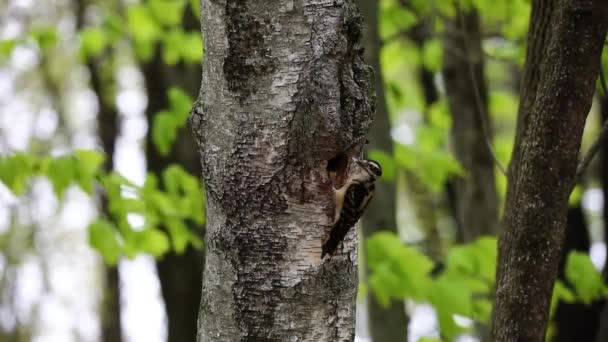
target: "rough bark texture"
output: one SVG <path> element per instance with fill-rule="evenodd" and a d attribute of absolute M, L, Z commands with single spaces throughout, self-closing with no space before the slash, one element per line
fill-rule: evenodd
<path fill-rule="evenodd" d="M 600 318 L 601 311 L 604 305 L 604 301 L 597 301 L 590 304 L 576 303 L 559 303 L 554 315 L 555 334 L 551 342 L 563 342 L 594 341 L 599 328 Z M 564 248 L 558 271 L 558 278 L 568 284 L 565 277 L 565 264 L 569 251 L 589 252 L 590 242 L 585 215 L 581 203 L 568 209 L 567 222 L 567 226 L 565 236 Z"/>
<path fill-rule="evenodd" d="M 496 235 L 498 224 L 498 200 L 492 153 L 489 149 L 486 139 L 491 140 L 489 123 L 487 86 L 484 76 L 484 65 L 479 18 L 476 9 L 458 11 L 454 19 L 446 22 L 446 32 L 443 42 L 444 49 L 443 72 L 448 103 L 452 118 L 451 136 L 453 149 L 456 157 L 466 171 L 466 175 L 453 180 L 454 209 L 456 222 L 459 229 L 458 235 L 460 242 L 469 242 L 483 235 Z"/>
<path fill-rule="evenodd" d="M 361 35 L 361 21 L 353 0 L 254 1 L 238 0 L 203 0 L 201 8 L 205 53 L 201 91 L 191 117 L 191 124 L 197 136 L 208 198 L 206 241 L 207 245 L 198 335 L 198 341 L 352 341 L 354 335 L 355 301 L 357 285 L 357 248 L 356 229 L 352 229 L 336 254 L 321 261 L 321 246 L 332 226 L 334 205 L 332 185 L 327 170 L 328 161 L 334 157 L 361 153 L 352 145 L 364 141 L 374 112 L 372 71 L 363 61 L 359 40 Z"/>
<path fill-rule="evenodd" d="M 608 18 L 608 9 L 602 0 L 572 1 L 537 0 L 533 2 L 531 27 L 528 38 L 528 53 L 522 88 L 519 124 L 510 172 L 502 234 L 499 243 L 495 313 L 492 333 L 495 341 L 544 341 L 550 299 L 563 245 L 569 194 L 572 189 L 584 123 L 591 104 Z"/>
<path fill-rule="evenodd" d="M 378 29 L 378 1 L 358 0 L 357 3 L 364 17 L 365 27 L 363 38 L 363 43 L 365 47 L 365 59 L 373 67 L 375 75 L 375 87 L 377 96 L 375 119 L 371 127 L 369 137 L 369 148 L 381 150 L 392 156 L 393 150 L 393 142 L 390 134 L 391 126 L 384 95 L 384 86 L 381 72 L 380 57 L 381 44 Z M 370 293 L 368 297 L 369 329 L 373 342 L 390 342 L 407 341 L 407 335 L 408 319 L 406 315 L 404 302 L 395 300 L 391 302 L 389 307 L 385 308 L 379 305 L 374 295 Z M 362 229 L 363 237 L 366 238 L 379 231 L 391 231 L 398 234 L 396 218 L 396 200 L 395 185 L 381 179 L 376 183 L 374 199 L 369 205 L 362 223 Z"/>
<path fill-rule="evenodd" d="M 194 341 L 196 338 L 198 310 L 200 299 L 200 287 L 204 262 L 203 251 L 188 247 L 184 253 L 180 254 L 173 252 L 167 254 L 156 262 L 168 323 L 168 342 Z M 167 93 L 170 87 L 177 86 L 194 97 L 197 91 L 200 80 L 200 65 L 184 65 L 168 66 L 163 62 L 159 47 L 151 61 L 147 63 L 142 63 L 142 67 L 148 96 L 148 106 L 146 112 L 148 127 L 152 127 L 156 113 L 168 107 Z M 197 153 L 192 147 L 195 143 L 191 133 L 188 128 L 183 128 L 178 133 L 178 137 L 169 154 L 165 157 L 159 154 L 152 140 L 151 134 L 147 134 L 146 147 L 146 157 L 148 170 L 160 177 L 163 171 L 171 164 L 179 164 L 191 174 L 196 175 L 200 174 L 200 164 Z M 184 22 L 185 29 L 191 30 L 198 25 L 197 19 L 192 17 L 191 11 L 187 10 Z M 200 232 L 202 237 L 203 228 L 194 225 L 188 228 L 196 232 Z"/>

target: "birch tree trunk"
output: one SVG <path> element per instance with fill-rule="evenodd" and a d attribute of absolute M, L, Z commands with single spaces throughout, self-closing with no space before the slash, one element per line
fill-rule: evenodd
<path fill-rule="evenodd" d="M 499 243 L 495 314 L 492 331 L 495 342 L 521 341 L 544 342 L 551 296 L 563 245 L 569 196 L 573 188 L 578 155 L 586 116 L 590 108 L 600 64 L 600 59 L 608 22 L 608 8 L 603 0 L 534 0 L 532 4 L 532 11 L 515 146 L 509 172 L 509 183 L 503 220 L 503 231 Z"/>
<path fill-rule="evenodd" d="M 203 0 L 201 8 L 205 52 L 201 90 L 191 116 L 191 125 L 197 138 L 207 193 L 206 259 L 198 327 L 198 341 L 353 341 L 354 335 L 355 301 L 357 285 L 357 248 L 356 229 L 350 230 L 345 242 L 332 257 L 321 260 L 321 246 L 332 226 L 334 206 L 332 185 L 327 171 L 328 161 L 334 158 L 344 159 L 361 151 L 350 147 L 364 140 L 372 119 L 374 108 L 372 71 L 363 61 L 360 45 L 361 21 L 353 0 L 280 0 L 258 1 L 236 0 Z"/>

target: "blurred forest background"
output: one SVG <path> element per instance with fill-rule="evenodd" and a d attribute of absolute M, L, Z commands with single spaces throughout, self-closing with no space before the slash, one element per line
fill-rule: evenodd
<path fill-rule="evenodd" d="M 205 199 L 201 194 L 199 160 L 186 120 L 199 88 L 203 54 L 197 0 L 0 0 L 0 263 L 0 341 L 195 341 L 202 274 Z M 377 117 L 369 136 L 368 157 L 379 161 L 385 170 L 376 195 L 361 224 L 361 265 L 357 331 L 359 341 L 477 341 L 486 337 L 492 309 L 497 236 L 506 188 L 505 170 L 513 145 L 531 2 L 527 0 L 358 0 L 365 22 L 366 61 L 377 70 Z M 604 200 L 608 191 L 608 145 L 604 145 L 571 196 L 565 251 L 555 289 L 548 338 L 552 341 L 608 341 L 606 249 L 608 207 Z M 586 126 L 583 151 L 596 139 L 608 114 L 608 97 L 600 85 Z"/>

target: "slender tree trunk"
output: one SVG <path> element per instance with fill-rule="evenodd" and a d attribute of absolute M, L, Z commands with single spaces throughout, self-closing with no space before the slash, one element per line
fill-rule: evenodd
<path fill-rule="evenodd" d="M 443 42 L 444 49 L 443 72 L 448 103 L 452 118 L 452 144 L 456 157 L 466 171 L 466 175 L 454 179 L 453 186 L 455 217 L 459 231 L 459 241 L 469 242 L 483 235 L 495 235 L 498 229 L 498 200 L 494 170 L 495 163 L 486 140 L 490 141 L 490 118 L 488 112 L 488 97 L 484 71 L 484 66 L 479 17 L 475 9 L 458 10 L 454 19 L 446 23 L 446 33 Z"/>
<path fill-rule="evenodd" d="M 97 128 L 103 149 L 106 155 L 105 170 L 109 172 L 113 169 L 115 148 L 119 125 L 118 114 L 113 98 L 104 84 L 104 74 L 101 65 L 103 57 L 98 57 L 93 59 L 89 59 L 86 63 L 90 78 L 90 84 L 98 99 L 99 109 L 97 116 Z M 104 265 L 105 283 L 103 287 L 104 291 L 101 307 L 101 342 L 122 342 L 122 334 L 120 296 L 120 276 L 117 266 Z M 82 29 L 85 25 L 84 18 L 87 2 L 86 0 L 78 0 L 74 2 L 76 12 L 77 28 Z M 102 195 L 100 200 L 102 213 L 108 214 L 108 207 L 107 198 Z"/>
<path fill-rule="evenodd" d="M 189 247 L 181 255 L 171 251 L 158 260 L 156 264 L 168 321 L 168 342 L 194 341 L 196 337 L 196 324 L 200 299 L 200 286 L 204 260 L 202 251 Z M 163 62 L 159 49 L 150 62 L 141 64 L 149 100 L 146 112 L 148 127 L 153 128 L 155 113 L 168 107 L 167 93 L 171 86 L 178 86 L 194 97 L 200 78 L 200 66 L 193 66 L 179 65 L 174 67 L 168 66 Z M 178 137 L 169 156 L 165 157 L 160 155 L 152 141 L 152 135 L 148 134 L 146 142 L 146 159 L 149 172 L 160 177 L 163 171 L 171 164 L 178 164 L 194 175 L 200 174 L 200 165 L 196 151 L 192 149 L 194 139 L 187 128 L 183 128 L 178 133 Z M 202 227 L 194 226 L 189 229 L 202 233 Z M 190 22 L 193 18 L 186 18 L 185 21 Z"/>
<path fill-rule="evenodd" d="M 381 44 L 378 29 L 378 1 L 358 0 L 357 3 L 365 19 L 363 42 L 365 49 L 365 60 L 374 68 L 375 78 L 375 87 L 377 96 L 376 103 L 376 116 L 370 130 L 370 141 L 369 148 L 381 150 L 392 156 L 393 151 L 393 142 L 390 134 L 391 126 L 384 95 L 384 87 L 380 61 Z M 373 342 L 390 342 L 407 341 L 407 335 L 408 319 L 406 315 L 404 301 L 393 300 L 387 308 L 380 306 L 375 297 L 371 293 L 368 297 L 369 327 Z M 362 225 L 363 238 L 367 238 L 379 231 L 391 231 L 398 234 L 396 218 L 396 185 L 380 179 L 376 184 L 374 199 L 368 207 Z"/>
<path fill-rule="evenodd" d="M 197 136 L 208 200 L 206 240 L 207 244 L 198 336 L 199 341 L 351 341 L 354 337 L 355 303 L 357 284 L 357 231 L 353 228 L 335 254 L 321 259 L 321 247 L 333 225 L 334 208 L 332 184 L 327 169 L 329 160 L 336 158 L 346 161 L 361 153 L 357 144 L 364 141 L 374 112 L 372 71 L 363 61 L 360 44 L 361 21 L 353 0 L 336 1 L 330 0 L 279 1 L 203 0 L 201 10 L 205 52 L 201 90 L 191 118 L 191 124 Z"/>
<path fill-rule="evenodd" d="M 509 171 L 509 181 L 502 233 L 499 244 L 495 314 L 492 333 L 495 341 L 544 341 L 551 295 L 563 245 L 569 194 L 573 187 L 579 149 L 585 120 L 590 107 L 599 68 L 600 58 L 608 22 L 608 9 L 602 0 L 573 1 L 535 0 L 532 5 L 532 12 L 517 131 L 513 158 Z"/>
<path fill-rule="evenodd" d="M 604 141 L 599 152 L 599 172 L 601 185 L 604 198 L 603 214 L 604 232 L 604 242 L 608 247 L 608 141 Z M 600 327 L 595 342 L 603 342 L 608 340 L 608 303 L 604 307 L 600 317 Z M 608 96 L 604 95 L 601 99 L 600 104 L 601 117 L 602 123 L 608 120 Z M 604 282 L 608 282 L 608 263 L 605 263 L 603 273 Z"/>
<path fill-rule="evenodd" d="M 107 93 L 102 84 L 100 68 L 96 61 L 89 61 L 87 64 L 91 78 L 91 82 L 93 89 L 97 95 L 99 104 L 99 111 L 97 117 L 98 130 L 101 140 L 103 148 L 106 154 L 106 162 L 105 167 L 108 172 L 113 169 L 114 160 L 113 156 L 114 154 L 119 125 L 118 120 L 118 114 L 115 106 L 112 100 L 103 95 Z M 122 341 L 122 327 L 120 317 L 121 312 L 120 301 L 120 275 L 117 265 L 104 265 L 105 281 L 104 287 L 105 291 L 101 309 L 102 325 L 101 333 L 103 342 L 118 342 Z M 107 198 L 101 196 L 101 211 L 108 214 L 108 207 Z"/>
<path fill-rule="evenodd" d="M 590 304 L 576 303 L 560 303 L 556 309 L 554 318 L 556 334 L 551 342 L 563 342 L 594 341 L 599 328 L 599 320 L 601 311 L 604 305 L 604 301 L 597 301 Z M 558 271 L 558 278 L 565 282 L 565 264 L 568 253 L 572 251 L 577 251 L 587 253 L 590 247 L 590 243 L 584 211 L 580 203 L 568 209 L 564 248 Z"/>
<path fill-rule="evenodd" d="M 113 168 L 114 160 L 113 156 L 115 151 L 116 139 L 118 135 L 118 114 L 114 105 L 107 97 L 102 95 L 106 92 L 102 85 L 101 76 L 101 71 L 95 61 L 91 61 L 87 63 L 90 74 L 92 87 L 98 97 L 99 105 L 99 112 L 97 116 L 98 129 L 103 148 L 106 154 L 106 171 L 111 171 Z M 101 333 L 103 342 L 118 342 L 122 341 L 122 326 L 120 318 L 121 311 L 120 302 L 120 275 L 117 265 L 104 265 L 105 281 L 104 287 L 105 291 L 101 309 L 102 325 Z M 107 214 L 108 210 L 107 197 L 101 196 L 101 211 Z"/>

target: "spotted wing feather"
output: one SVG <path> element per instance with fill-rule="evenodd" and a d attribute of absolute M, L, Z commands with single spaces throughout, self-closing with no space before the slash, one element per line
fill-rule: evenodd
<path fill-rule="evenodd" d="M 322 258 L 327 254 L 332 255 L 343 240 L 349 231 L 358 221 L 362 215 L 373 194 L 374 187 L 374 183 L 363 183 L 359 184 L 354 184 L 350 186 L 346 193 L 339 220 L 336 223 L 332 229 L 329 237 L 322 247 Z"/>

